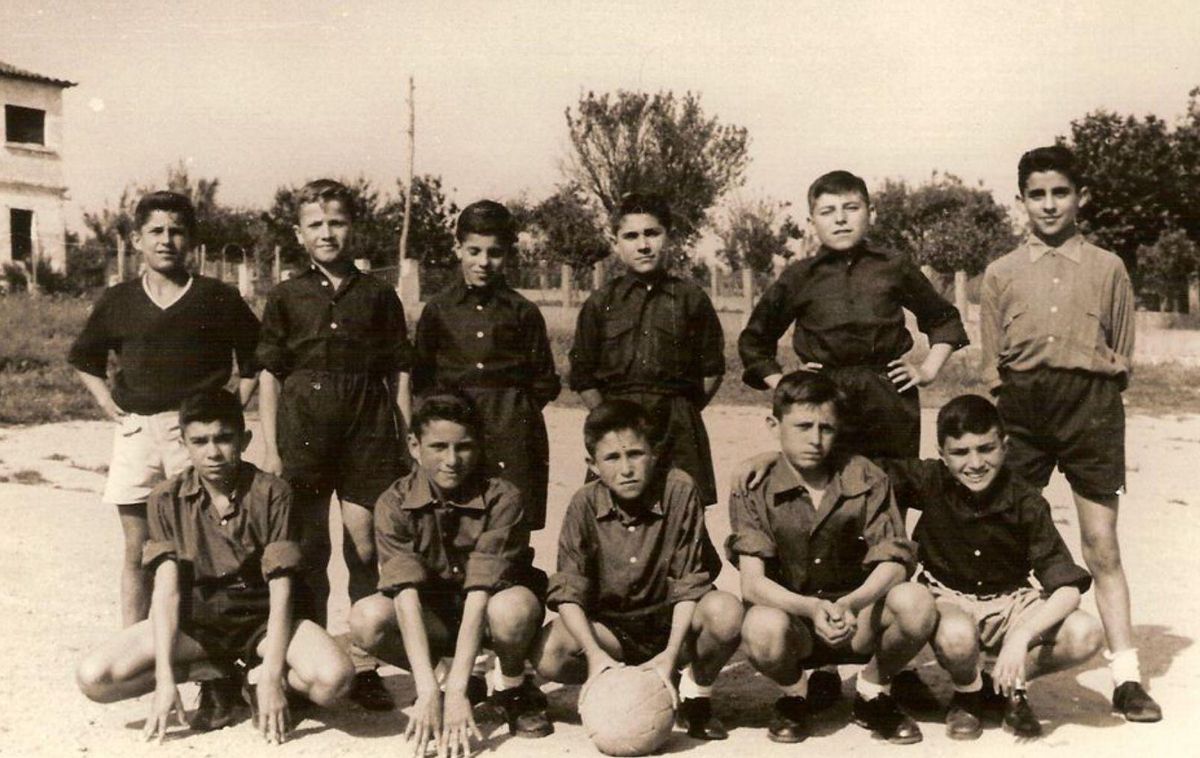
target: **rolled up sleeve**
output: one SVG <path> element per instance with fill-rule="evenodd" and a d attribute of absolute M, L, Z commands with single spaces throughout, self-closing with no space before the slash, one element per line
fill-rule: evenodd
<path fill-rule="evenodd" d="M 747 555 L 765 559 L 776 557 L 777 547 L 770 529 L 766 514 L 766 498 L 771 497 L 761 487 L 744 496 L 731 495 L 729 505 L 731 532 L 726 542 L 727 557 L 733 565 L 737 567 L 740 556 Z"/>
<path fill-rule="evenodd" d="M 778 342 L 791 324 L 793 316 L 792 297 L 789 285 L 794 269 L 788 268 L 764 293 L 761 300 L 755 306 L 745 327 L 738 337 L 738 353 L 743 366 L 742 382 L 755 389 L 768 389 L 763 378 L 783 372 L 782 365 L 777 361 Z"/>
<path fill-rule="evenodd" d="M 105 292 L 97 302 L 87 320 L 83 329 L 71 346 L 68 356 L 68 361 L 72 367 L 82 372 L 102 378 L 106 377 L 108 351 L 117 348 L 117 344 L 110 334 L 107 316 L 111 290 Z"/>
<path fill-rule="evenodd" d="M 288 351 L 286 345 L 287 324 L 284 310 L 278 288 L 269 294 L 264 308 L 255 357 L 258 365 L 278 377 L 286 376 L 289 370 Z"/>
<path fill-rule="evenodd" d="M 163 559 L 178 560 L 178 552 L 176 537 L 175 512 L 169 492 L 155 491 L 150 497 L 147 507 L 147 516 L 148 538 L 142 548 L 142 564 L 144 568 L 151 569 Z"/>
<path fill-rule="evenodd" d="M 683 516 L 676 536 L 668 578 L 668 602 L 673 605 L 680 602 L 697 601 L 713 588 L 713 583 L 720 571 L 720 559 L 708 535 L 704 518 L 704 508 L 700 505 L 698 496 L 693 488 L 689 488 L 686 501 L 682 504 Z"/>
<path fill-rule="evenodd" d="M 968 344 L 969 340 L 957 308 L 942 297 L 916 265 L 906 261 L 903 267 L 902 292 L 902 305 L 916 315 L 918 327 L 928 337 L 930 345 L 941 344 L 948 344 L 955 350 Z"/>
<path fill-rule="evenodd" d="M 264 578 L 268 579 L 284 573 L 292 573 L 298 571 L 302 563 L 302 555 L 299 543 L 292 540 L 282 540 L 267 544 L 264 549 L 262 561 L 262 571 Z"/>
<path fill-rule="evenodd" d="M 253 312 L 240 296 L 234 296 L 231 311 L 232 317 L 232 333 L 234 337 L 234 354 L 236 359 L 238 375 L 244 378 L 254 377 L 261 368 L 256 354 L 260 331 L 260 324 Z"/>
<path fill-rule="evenodd" d="M 512 581 L 520 569 L 528 563 L 530 555 L 528 528 L 525 524 L 522 494 L 517 488 L 507 484 L 498 488 L 497 500 L 488 507 L 488 516 L 484 528 L 467 559 L 464 574 L 463 590 L 486 590 L 494 593 L 503 583 Z"/>
<path fill-rule="evenodd" d="M 267 536 L 263 554 L 261 567 L 264 578 L 268 579 L 282 573 L 298 571 L 302 563 L 302 556 L 299 545 L 299 524 L 293 519 L 293 494 L 290 486 L 282 480 L 275 479 L 270 482 L 267 494 L 268 503 L 267 516 Z"/>
<path fill-rule="evenodd" d="M 402 303 L 394 291 L 389 289 L 383 292 L 380 310 L 382 317 L 381 332 L 390 338 L 390 355 L 386 356 L 381 370 L 393 372 L 411 373 L 414 359 L 413 349 L 408 336 L 406 319 Z"/>
<path fill-rule="evenodd" d="M 581 308 L 577 320 L 573 344 L 569 352 L 570 371 L 569 376 L 569 384 L 572 390 L 579 392 L 598 388 L 600 384 L 596 374 L 599 363 L 601 336 L 599 318 L 593 296 L 586 301 Z"/>
<path fill-rule="evenodd" d="M 985 272 L 981 287 L 980 302 L 980 321 L 979 326 L 981 346 L 981 379 L 990 390 L 996 390 L 1001 384 L 999 372 L 999 356 L 1003 340 L 1003 332 L 1002 315 L 1000 311 L 1000 282 L 993 268 L 989 266 Z"/>
<path fill-rule="evenodd" d="M 528 310 L 524 327 L 531 341 L 529 355 L 532 374 L 530 384 L 532 393 L 539 405 L 544 406 L 555 399 L 560 394 L 561 384 L 555 365 L 544 318 L 539 310 L 535 307 Z"/>
<path fill-rule="evenodd" d="M 896 503 L 890 483 L 885 479 L 873 485 L 868 495 L 867 508 L 863 530 L 863 537 L 869 547 L 863 559 L 864 567 L 886 562 L 895 562 L 903 565 L 908 576 L 913 573 L 917 559 L 917 546 L 915 542 L 907 538 L 903 521 Z"/>
<path fill-rule="evenodd" d="M 414 548 L 415 538 L 410 517 L 401 507 L 400 499 L 394 490 L 388 489 L 379 499 L 375 507 L 374 518 L 376 546 L 380 569 L 378 589 L 385 594 L 391 595 L 408 586 L 418 586 L 428 580 L 428 569 Z"/>
<path fill-rule="evenodd" d="M 724 334 L 722 325 L 711 301 L 701 293 L 698 297 L 695 310 L 698 320 L 696 343 L 692 348 L 700 350 L 700 369 L 703 377 L 724 376 L 726 369 L 724 350 Z"/>
<path fill-rule="evenodd" d="M 1061 587 L 1074 586 L 1083 594 L 1091 587 L 1092 577 L 1087 571 L 1075 563 L 1053 520 L 1049 505 L 1040 495 L 1028 497 L 1022 508 L 1029 514 L 1028 544 L 1030 565 L 1036 578 L 1046 593 L 1050 593 Z"/>
<path fill-rule="evenodd" d="M 588 540 L 585 520 L 588 515 L 586 501 L 575 499 L 565 515 L 559 538 L 556 571 L 551 578 L 547 598 L 547 605 L 552 610 L 565 603 L 575 604 L 586 609 L 593 594 L 593 573 L 590 569 Z"/>

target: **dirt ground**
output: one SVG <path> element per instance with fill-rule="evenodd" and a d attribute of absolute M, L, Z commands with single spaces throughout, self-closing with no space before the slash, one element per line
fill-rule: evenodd
<path fill-rule="evenodd" d="M 141 744 L 139 736 L 150 698 L 101 707 L 85 699 L 74 686 L 73 669 L 80 656 L 118 628 L 117 583 L 121 538 L 116 513 L 98 502 L 110 445 L 110 426 L 99 422 L 77 422 L 0 430 L 0 618 L 4 618 L 0 640 L 0 755 L 140 755 L 233 756 L 262 754 L 267 749 L 246 723 L 211 734 L 174 733 L 162 747 Z M 1130 494 L 1122 501 L 1121 532 L 1127 574 L 1133 591 L 1135 630 L 1149 687 L 1163 706 L 1166 720 L 1156 725 L 1126 724 L 1109 713 L 1110 682 L 1102 659 L 1034 684 L 1031 701 L 1046 723 L 1045 737 L 1024 745 L 995 728 L 974 745 L 948 741 L 937 714 L 919 715 L 926 739 L 919 747 L 893 747 L 876 741 L 849 721 L 847 701 L 815 720 L 813 737 L 798 747 L 778 746 L 765 739 L 774 688 L 737 656 L 717 683 L 716 708 L 733 733 L 727 742 L 701 743 L 676 733 L 663 752 L 687 751 L 698 756 L 794 754 L 798 751 L 863 755 L 1037 754 L 1084 755 L 1200 755 L 1200 738 L 1193 722 L 1200 703 L 1200 655 L 1192 636 L 1200 626 L 1196 575 L 1200 567 L 1200 417 L 1131 417 L 1127 436 Z M 271 751 L 290 756 L 408 756 L 402 734 L 406 719 L 402 711 L 379 715 L 347 705 L 306 718 L 286 744 Z M 553 568 L 556 532 L 567 500 L 584 475 L 580 410 L 552 408 L 548 411 L 552 447 L 549 527 L 534 536 L 539 566 Z M 596 755 L 574 713 L 577 689 L 548 686 L 557 733 L 541 741 L 512 740 L 500 733 L 487 742 L 498 756 Z M 736 460 L 771 446 L 757 408 L 714 407 L 705 414 L 722 483 Z M 1065 483 L 1057 476 L 1048 491 L 1058 524 L 1078 557 L 1078 528 Z M 411 680 L 402 672 L 385 668 L 388 685 L 402 705 L 412 701 Z M 709 529 L 719 545 L 728 533 L 727 509 L 720 503 L 709 511 Z M 929 663 L 921 673 L 947 699 L 948 679 Z M 736 591 L 736 572 L 727 565 L 718 584 Z M 846 693 L 851 692 L 854 667 L 842 667 Z M 184 685 L 184 702 L 194 708 L 195 687 Z M 335 618 L 345 618 L 344 598 L 335 610 Z M 1083 606 L 1095 612 L 1090 593 Z"/>

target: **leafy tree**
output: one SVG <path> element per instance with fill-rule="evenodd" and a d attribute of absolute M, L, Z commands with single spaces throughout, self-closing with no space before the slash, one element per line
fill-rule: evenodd
<path fill-rule="evenodd" d="M 747 161 L 748 133 L 745 128 L 727 124 L 705 114 L 697 94 L 689 92 L 678 98 L 670 91 L 653 94 L 620 90 L 599 95 L 589 92 L 565 112 L 572 151 L 564 173 L 598 201 L 607 213 L 613 211 L 622 195 L 634 190 L 660 193 L 670 200 L 675 218 L 674 255 L 677 259 L 699 234 L 708 212 L 729 189 L 742 185 Z"/>
<path fill-rule="evenodd" d="M 395 265 L 399 224 L 386 213 L 378 191 L 369 180 L 359 177 L 353 181 L 340 180 L 350 191 L 353 200 L 355 219 L 353 244 L 355 258 L 366 258 L 375 267 Z M 294 228 L 298 220 L 299 205 L 298 196 L 301 186 L 282 186 L 277 189 L 271 209 L 261 217 L 265 225 L 265 240 L 269 246 L 280 245 L 282 262 L 290 266 L 304 265 L 307 255 L 296 238 Z"/>
<path fill-rule="evenodd" d="M 422 266 L 446 268 L 456 265 L 454 253 L 455 241 L 453 233 L 454 222 L 460 210 L 456 203 L 447 197 L 442 178 L 437 175 L 426 174 L 414 177 L 413 186 L 412 218 L 410 224 L 408 243 L 408 257 L 420 259 Z M 384 215 L 393 220 L 395 231 L 392 257 L 394 262 L 398 241 L 399 230 L 403 220 L 404 202 L 402 183 L 398 183 L 398 197 L 385 206 Z"/>
<path fill-rule="evenodd" d="M 1186 310 L 1186 285 L 1200 270 L 1200 246 L 1181 229 L 1165 232 L 1154 244 L 1138 247 L 1137 254 L 1142 284 L 1153 291 L 1166 306 L 1165 310 Z"/>
<path fill-rule="evenodd" d="M 757 273 L 768 274 L 773 273 L 775 257 L 790 259 L 794 253 L 787 247 L 789 240 L 800 239 L 803 235 L 802 230 L 787 211 L 791 204 L 767 199 L 760 199 L 756 201 L 741 201 L 730 206 L 715 228 L 722 246 L 717 253 L 734 271 L 746 266 Z"/>
<path fill-rule="evenodd" d="M 536 260 L 552 263 L 567 263 L 576 268 L 588 269 L 611 253 L 611 244 L 604 227 L 603 216 L 588 200 L 580 187 L 574 184 L 568 184 L 558 188 L 554 193 L 536 205 L 531 211 L 531 223 L 538 233 L 539 243 L 535 249 Z"/>

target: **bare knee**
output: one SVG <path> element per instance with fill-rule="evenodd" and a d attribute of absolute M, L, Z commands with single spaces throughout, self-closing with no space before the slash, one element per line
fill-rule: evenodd
<path fill-rule="evenodd" d="M 382 644 L 387 631 L 391 627 L 396 625 L 395 609 L 393 604 L 385 595 L 372 595 L 357 602 L 352 606 L 349 622 L 351 635 L 355 644 L 369 652 L 377 650 Z"/>
<path fill-rule="evenodd" d="M 501 641 L 511 641 L 531 637 L 540 626 L 544 616 L 542 605 L 531 591 L 523 587 L 511 587 L 500 592 L 490 598 L 487 607 L 487 620 L 489 632 L 494 639 Z"/>
<path fill-rule="evenodd" d="M 580 647 L 559 618 L 543 627 L 535 644 L 532 663 L 538 674 L 544 678 L 553 681 L 560 681 L 564 672 L 580 654 Z"/>
<path fill-rule="evenodd" d="M 741 634 L 744 617 L 742 602 L 729 593 L 715 590 L 706 594 L 698 604 L 697 610 L 704 633 L 710 636 L 721 644 L 733 644 L 737 642 Z"/>
<path fill-rule="evenodd" d="M 791 620 L 787 613 L 779 609 L 755 606 L 746 611 L 741 630 L 742 639 L 748 656 L 756 666 L 772 666 L 781 663 L 787 656 L 789 652 L 788 638 L 791 631 Z"/>
<path fill-rule="evenodd" d="M 938 616 L 934 599 L 928 590 L 914 582 L 906 582 L 891 588 L 886 597 L 886 607 L 894 619 L 893 624 L 909 639 L 928 639 L 932 634 L 937 623 Z"/>
<path fill-rule="evenodd" d="M 355 668 L 349 657 L 343 654 L 339 654 L 319 667 L 313 672 L 309 691 L 307 695 L 310 700 L 323 707 L 330 706 L 348 695 L 355 675 Z"/>
<path fill-rule="evenodd" d="M 95 655 L 91 655 L 84 659 L 76 669 L 76 681 L 82 693 L 92 701 L 103 703 L 113 702 L 111 687 L 113 681 L 111 669 L 108 664 Z"/>
<path fill-rule="evenodd" d="M 1077 663 L 1089 660 L 1100 648 L 1104 641 L 1103 629 L 1097 619 L 1083 611 L 1075 611 L 1063 621 L 1054 643 L 1055 650 L 1059 657 Z"/>
<path fill-rule="evenodd" d="M 975 658 L 980 650 L 976 627 L 971 618 L 962 613 L 941 614 L 933 639 L 934 648 L 938 656 L 943 662 L 952 664 L 968 662 Z"/>
<path fill-rule="evenodd" d="M 1084 530 L 1081 535 L 1081 543 L 1083 556 L 1088 567 L 1095 576 L 1106 576 L 1122 572 L 1122 564 L 1119 546 L 1115 534 L 1104 530 Z"/>

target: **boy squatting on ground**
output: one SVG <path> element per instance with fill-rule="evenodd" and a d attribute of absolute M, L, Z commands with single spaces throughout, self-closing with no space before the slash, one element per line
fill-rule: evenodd
<path fill-rule="evenodd" d="M 330 559 L 329 514 L 331 492 L 337 492 L 343 525 L 343 553 L 348 570 L 351 603 L 374 592 L 377 575 L 371 508 L 378 497 L 405 469 L 397 409 L 406 419 L 409 413 L 408 376 L 411 359 L 403 308 L 394 290 L 378 278 L 359 272 L 353 262 L 354 199 L 344 185 L 323 178 L 307 184 L 297 192 L 298 218 L 294 233 L 312 260 L 309 269 L 273 288 L 266 302 L 257 356 L 263 367 L 260 408 L 265 447 L 264 470 L 281 475 L 293 488 L 307 580 L 315 600 L 314 619 L 325 626 L 330 588 L 326 570 Z M 370 710 L 388 710 L 394 705 L 371 661 L 352 649 L 358 671 L 351 699 Z"/>
<path fill-rule="evenodd" d="M 807 191 L 811 225 L 822 246 L 815 256 L 791 264 L 766 291 L 737 340 L 745 384 L 758 389 L 773 388 L 783 373 L 777 358 L 777 342 L 794 323 L 793 346 L 804 370 L 827 372 L 846 395 L 852 416 L 840 420 L 843 449 L 872 458 L 919 456 L 920 409 L 918 388 L 933 382 L 951 352 L 969 342 L 957 310 L 937 294 L 925 276 L 907 257 L 876 248 L 865 239 L 875 216 L 864 180 L 846 171 L 833 171 L 818 178 Z M 915 314 L 919 329 L 929 337 L 930 352 L 919 366 L 902 357 L 914 346 L 905 321 L 904 308 Z"/>
<path fill-rule="evenodd" d="M 289 689 L 320 705 L 329 705 L 348 692 L 354 672 L 349 659 L 321 627 L 303 617 L 304 584 L 295 578 L 301 558 L 293 521 L 291 489 L 285 482 L 240 459 L 249 439 L 238 398 L 223 390 L 209 390 L 183 400 L 177 415 L 191 467 L 155 488 L 148 503 L 149 538 L 144 549 L 144 564 L 154 575 L 151 617 L 126 628 L 84 659 L 76 672 L 79 686 L 92 701 L 109 702 L 155 692 L 143 735 L 163 741 L 174 711 L 182 726 L 186 717 L 175 682 L 211 672 L 212 664 L 226 666 L 240 660 L 248 669 L 262 660 L 254 695 L 248 683 L 243 691 L 267 742 L 280 743 L 290 727 L 286 694 Z"/>
<path fill-rule="evenodd" d="M 450 390 L 461 392 L 473 400 L 482 420 L 483 465 L 488 476 L 501 476 L 519 488 L 531 531 L 545 526 L 549 457 L 548 437 L 541 409 L 561 391 L 544 320 L 538 307 L 507 285 L 501 270 L 516 244 L 517 226 L 510 212 L 499 203 L 485 199 L 470 205 L 459 214 L 455 232 L 461 277 L 427 303 L 416 326 L 415 351 L 412 379 L 413 391 L 418 397 Z"/>
<path fill-rule="evenodd" d="M 1134 293 L 1122 259 L 1083 240 L 1076 225 L 1077 214 L 1090 199 L 1085 180 L 1070 151 L 1060 146 L 1031 149 L 1018 163 L 1019 201 L 1028 213 L 1031 234 L 1021 246 L 987 266 L 982 285 L 980 322 L 985 378 L 998 396 L 998 408 L 1009 437 L 1009 466 L 1034 486 L 1045 487 L 1056 464 L 1070 483 L 1078 513 L 1083 557 L 1095 580 L 1096 599 L 1107 638 L 1114 687 L 1113 708 L 1130 721 L 1159 721 L 1162 709 L 1143 688 L 1133 639 L 1129 593 L 1117 536 L 1119 493 L 1125 488 L 1124 411 L 1121 394 L 1130 377 L 1134 344 Z"/>
<path fill-rule="evenodd" d="M 890 694 L 890 679 L 916 655 L 931 637 L 938 617 L 930 591 L 906 579 L 916 561 L 916 546 L 908 538 L 886 474 L 864 457 L 842 454 L 836 444 L 846 398 L 828 376 L 799 370 L 781 378 L 774 390 L 772 414 L 766 421 L 779 440 L 780 452 L 762 485 L 744 495 L 731 495 L 728 554 L 741 573 L 742 597 L 749 607 L 742 629 L 743 643 L 753 666 L 783 687 L 767 736 L 775 742 L 799 742 L 808 735 L 805 669 L 836 663 L 867 663 L 858 676 L 853 720 L 895 744 L 910 744 L 923 738 L 917 723 L 901 710 Z"/>
<path fill-rule="evenodd" d="M 650 442 L 664 452 L 663 466 L 681 468 L 694 480 L 702 505 L 716 504 L 717 496 L 709 439 L 700 413 L 719 388 L 725 371 L 723 331 L 708 294 L 694 284 L 667 272 L 667 243 L 671 225 L 671 209 L 662 197 L 632 193 L 622 198 L 612 217 L 615 251 L 628 271 L 591 294 L 580 310 L 570 353 L 570 385 L 591 409 L 607 398 L 625 398 L 644 406 L 651 419 Z"/>
<path fill-rule="evenodd" d="M 736 597 L 712 587 L 722 564 L 706 532 L 704 509 L 692 479 L 684 471 L 662 467 L 650 442 L 651 421 L 645 409 L 630 400 L 605 400 L 590 412 L 583 427 L 589 466 L 598 478 L 577 491 L 565 515 L 559 539 L 557 570 L 552 579 L 547 602 L 560 616 L 544 628 L 533 660 L 539 674 L 556 682 L 579 683 L 614 665 L 628 664 L 656 669 L 665 680 L 674 681 L 677 669 L 683 666 L 679 720 L 690 736 L 707 740 L 724 739 L 728 734 L 711 709 L 712 686 L 722 667 L 737 649 L 743 610 Z"/>
<path fill-rule="evenodd" d="M 254 391 L 258 366 L 254 354 L 259 321 L 234 289 L 214 279 L 190 274 L 186 267 L 196 225 L 195 211 L 188 197 L 172 192 L 152 192 L 141 198 L 135 208 L 130 242 L 141 255 L 146 271 L 137 279 L 117 284 L 104 291 L 70 350 L 69 361 L 104 413 L 117 423 L 110 465 L 102 501 L 117 506 L 124 535 L 125 549 L 121 580 L 121 620 L 126 627 L 146 618 L 150 599 L 149 577 L 141 565 L 143 545 L 147 537 L 145 501 L 155 484 L 184 470 L 188 457 L 180 442 L 177 411 L 181 400 L 197 392 L 224 387 L 230 380 L 235 355 L 243 403 Z M 109 351 L 115 353 L 119 364 L 110 389 L 105 380 Z"/>
<path fill-rule="evenodd" d="M 419 402 L 407 439 L 415 469 L 388 487 L 375 506 L 375 528 L 380 564 L 379 592 L 355 603 L 351 613 L 351 631 L 356 643 L 383 660 L 411 671 L 418 696 L 405 735 L 415 742 L 415 756 L 436 743 L 441 755 L 470 754 L 470 736 L 482 739 L 471 709 L 486 697 L 486 683 L 470 675 L 477 653 L 485 646 L 496 653 L 492 696 L 483 706 L 485 714 L 507 722 L 511 734 L 538 738 L 552 733 L 543 693 L 524 677 L 525 664 L 544 618 L 545 574 L 532 566 L 533 555 L 520 491 L 503 479 L 486 477 L 481 466 L 480 420 L 469 400 L 457 395 L 432 395 Z M 447 655 L 453 658 L 443 689 L 439 687 L 434 666 Z"/>

